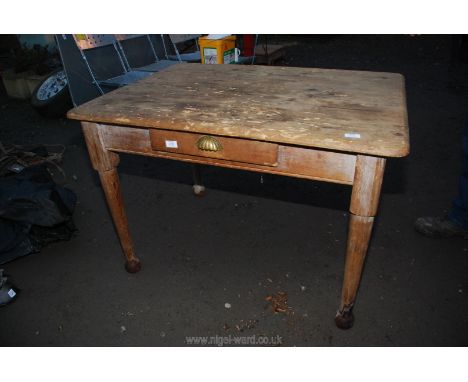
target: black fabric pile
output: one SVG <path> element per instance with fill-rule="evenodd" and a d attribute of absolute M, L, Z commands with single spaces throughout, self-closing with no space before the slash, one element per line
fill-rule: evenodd
<path fill-rule="evenodd" d="M 49 243 L 61 240 L 69 240 L 76 229 L 72 220 L 72 216 L 76 203 L 76 195 L 70 190 L 55 183 L 52 178 L 45 163 L 33 166 L 26 167 L 17 173 L 11 173 L 0 177 L 0 265 L 19 257 L 38 252 Z"/>

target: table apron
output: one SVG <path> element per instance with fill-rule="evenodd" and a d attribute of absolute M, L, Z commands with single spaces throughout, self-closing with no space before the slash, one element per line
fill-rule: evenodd
<path fill-rule="evenodd" d="M 275 167 L 251 163 L 239 162 L 228 160 L 156 150 L 152 147 L 150 137 L 150 129 L 100 124 L 98 126 L 103 145 L 106 149 L 111 151 L 156 157 L 188 162 L 266 173 L 282 175 L 293 177 L 317 180 L 335 183 L 353 185 L 356 162 L 356 155 L 304 147 L 285 145 L 278 145 L 278 161 Z M 254 151 L 251 156 L 256 156 Z"/>

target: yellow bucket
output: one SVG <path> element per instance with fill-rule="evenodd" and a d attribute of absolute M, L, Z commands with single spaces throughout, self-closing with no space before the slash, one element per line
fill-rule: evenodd
<path fill-rule="evenodd" d="M 214 40 L 203 37 L 199 37 L 199 45 L 201 54 L 202 64 L 228 64 L 235 63 L 235 46 L 236 36 L 228 36 L 221 39 Z"/>

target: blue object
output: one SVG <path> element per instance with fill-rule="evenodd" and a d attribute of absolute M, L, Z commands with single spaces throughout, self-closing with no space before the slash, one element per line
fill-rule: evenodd
<path fill-rule="evenodd" d="M 468 120 L 467 120 L 464 127 L 463 134 L 463 150 L 462 169 L 462 173 L 459 180 L 459 187 L 458 196 L 453 200 L 452 207 L 451 211 L 449 215 L 450 220 L 465 229 L 468 229 Z"/>

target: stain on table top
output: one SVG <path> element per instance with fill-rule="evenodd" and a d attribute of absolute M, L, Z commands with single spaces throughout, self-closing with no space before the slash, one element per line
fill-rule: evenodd
<path fill-rule="evenodd" d="M 409 139 L 405 93 L 403 75 L 391 73 L 290 67 L 278 67 L 243 65 L 219 65 L 185 64 L 172 66 L 135 83 L 111 92 L 69 111 L 67 116 L 71 119 L 101 123 L 184 131 L 245 138 L 280 143 L 391 157 L 400 157 L 409 154 Z"/>

